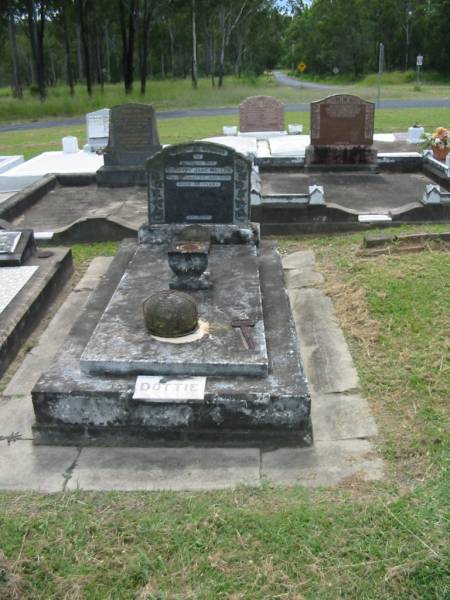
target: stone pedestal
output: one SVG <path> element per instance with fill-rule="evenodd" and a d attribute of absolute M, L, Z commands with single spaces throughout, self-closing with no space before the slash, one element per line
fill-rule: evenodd
<path fill-rule="evenodd" d="M 377 150 L 373 146 L 351 145 L 309 145 L 305 151 L 305 168 L 309 169 L 326 170 L 345 170 L 349 169 L 354 170 L 373 170 L 377 164 Z"/>

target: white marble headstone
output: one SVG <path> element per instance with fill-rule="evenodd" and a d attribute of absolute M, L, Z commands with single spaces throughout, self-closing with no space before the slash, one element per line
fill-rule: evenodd
<path fill-rule="evenodd" d="M 104 148 L 108 143 L 110 110 L 111 109 L 106 108 L 86 114 L 86 119 L 88 146 L 94 149 Z"/>

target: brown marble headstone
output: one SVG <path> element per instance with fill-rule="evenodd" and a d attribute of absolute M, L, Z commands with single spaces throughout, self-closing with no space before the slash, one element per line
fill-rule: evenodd
<path fill-rule="evenodd" d="M 356 96 L 344 94 L 336 94 L 315 102 L 311 102 L 311 146 L 371 146 L 373 142 L 374 120 L 374 111 L 375 105 Z"/>
<path fill-rule="evenodd" d="M 285 127 L 284 122 L 284 104 L 273 97 L 260 95 L 247 98 L 241 103 L 239 108 L 240 120 L 240 132 L 275 131 L 284 131 Z"/>

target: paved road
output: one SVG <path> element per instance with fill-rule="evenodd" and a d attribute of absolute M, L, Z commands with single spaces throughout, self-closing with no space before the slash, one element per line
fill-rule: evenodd
<path fill-rule="evenodd" d="M 157 113 L 157 119 L 162 120 L 187 117 L 229 116 L 238 114 L 238 107 L 222 107 L 220 108 L 211 108 L 180 110 L 166 111 Z M 0 132 L 18 131 L 25 130 L 43 129 L 63 126 L 67 127 L 75 125 L 82 125 L 86 122 L 84 117 L 79 117 L 54 120 L 45 120 L 25 123 L 0 125 Z M 403 108 L 433 108 L 450 107 L 450 97 L 446 99 L 399 100 L 385 100 L 380 102 L 380 108 L 402 109 Z M 310 103 L 299 103 L 297 104 L 285 104 L 286 111 L 310 112 Z M 322 84 L 308 84 L 308 86 L 315 86 L 315 89 L 333 89 L 328 86 L 322 86 Z M 226 125 L 225 119 L 223 124 Z M 304 82 L 301 86 L 305 86 Z"/>
<path fill-rule="evenodd" d="M 326 84 L 321 84 L 300 80 L 296 78 L 290 77 L 286 75 L 281 71 L 273 71 L 273 74 L 276 80 L 279 84 L 291 87 L 297 88 L 301 88 L 319 90 L 327 90 L 338 89 L 338 86 Z M 341 85 L 339 89 L 343 87 Z"/>

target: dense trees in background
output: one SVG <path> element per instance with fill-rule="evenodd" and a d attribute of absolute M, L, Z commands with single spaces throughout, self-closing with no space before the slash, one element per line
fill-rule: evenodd
<path fill-rule="evenodd" d="M 377 69 L 377 44 L 384 42 L 387 70 L 414 68 L 416 54 L 424 54 L 426 68 L 449 74 L 450 68 L 450 0 L 0 0 L 0 85 L 10 85 L 18 99 L 25 87 L 45 100 L 48 87 L 66 82 L 73 95 L 75 83 L 84 83 L 90 95 L 94 87 L 121 81 L 128 93 L 138 79 L 142 95 L 146 92 L 148 78 L 191 77 L 194 88 L 200 75 L 209 77 L 212 85 L 222 86 L 224 75 L 258 74 L 277 65 L 291 67 L 301 60 L 308 64 L 308 73 L 329 74 L 335 69 L 356 77 Z"/>
<path fill-rule="evenodd" d="M 285 44 L 288 49 L 288 62 L 294 63 L 299 56 L 308 64 L 309 71 L 320 74 L 329 74 L 336 68 L 357 78 L 363 74 L 377 69 L 378 59 L 377 47 L 380 42 L 384 43 L 386 68 L 392 70 L 415 69 L 416 55 L 424 54 L 426 68 L 450 75 L 450 0 L 315 0 L 311 2 L 292 1 L 293 17 L 286 34 Z"/>
<path fill-rule="evenodd" d="M 27 87 L 44 100 L 48 87 L 65 81 L 73 93 L 75 82 L 84 82 L 90 95 L 95 85 L 103 86 L 105 82 L 123 82 L 126 92 L 131 91 L 135 80 L 139 80 L 141 93 L 145 95 L 148 77 L 191 77 L 194 87 L 199 76 L 210 77 L 212 85 L 222 86 L 224 74 L 260 73 L 267 67 L 273 67 L 282 58 L 282 34 L 291 20 L 277 10 L 274 0 L 0 0 L 0 85 L 11 85 L 20 99 L 23 87 Z"/>

